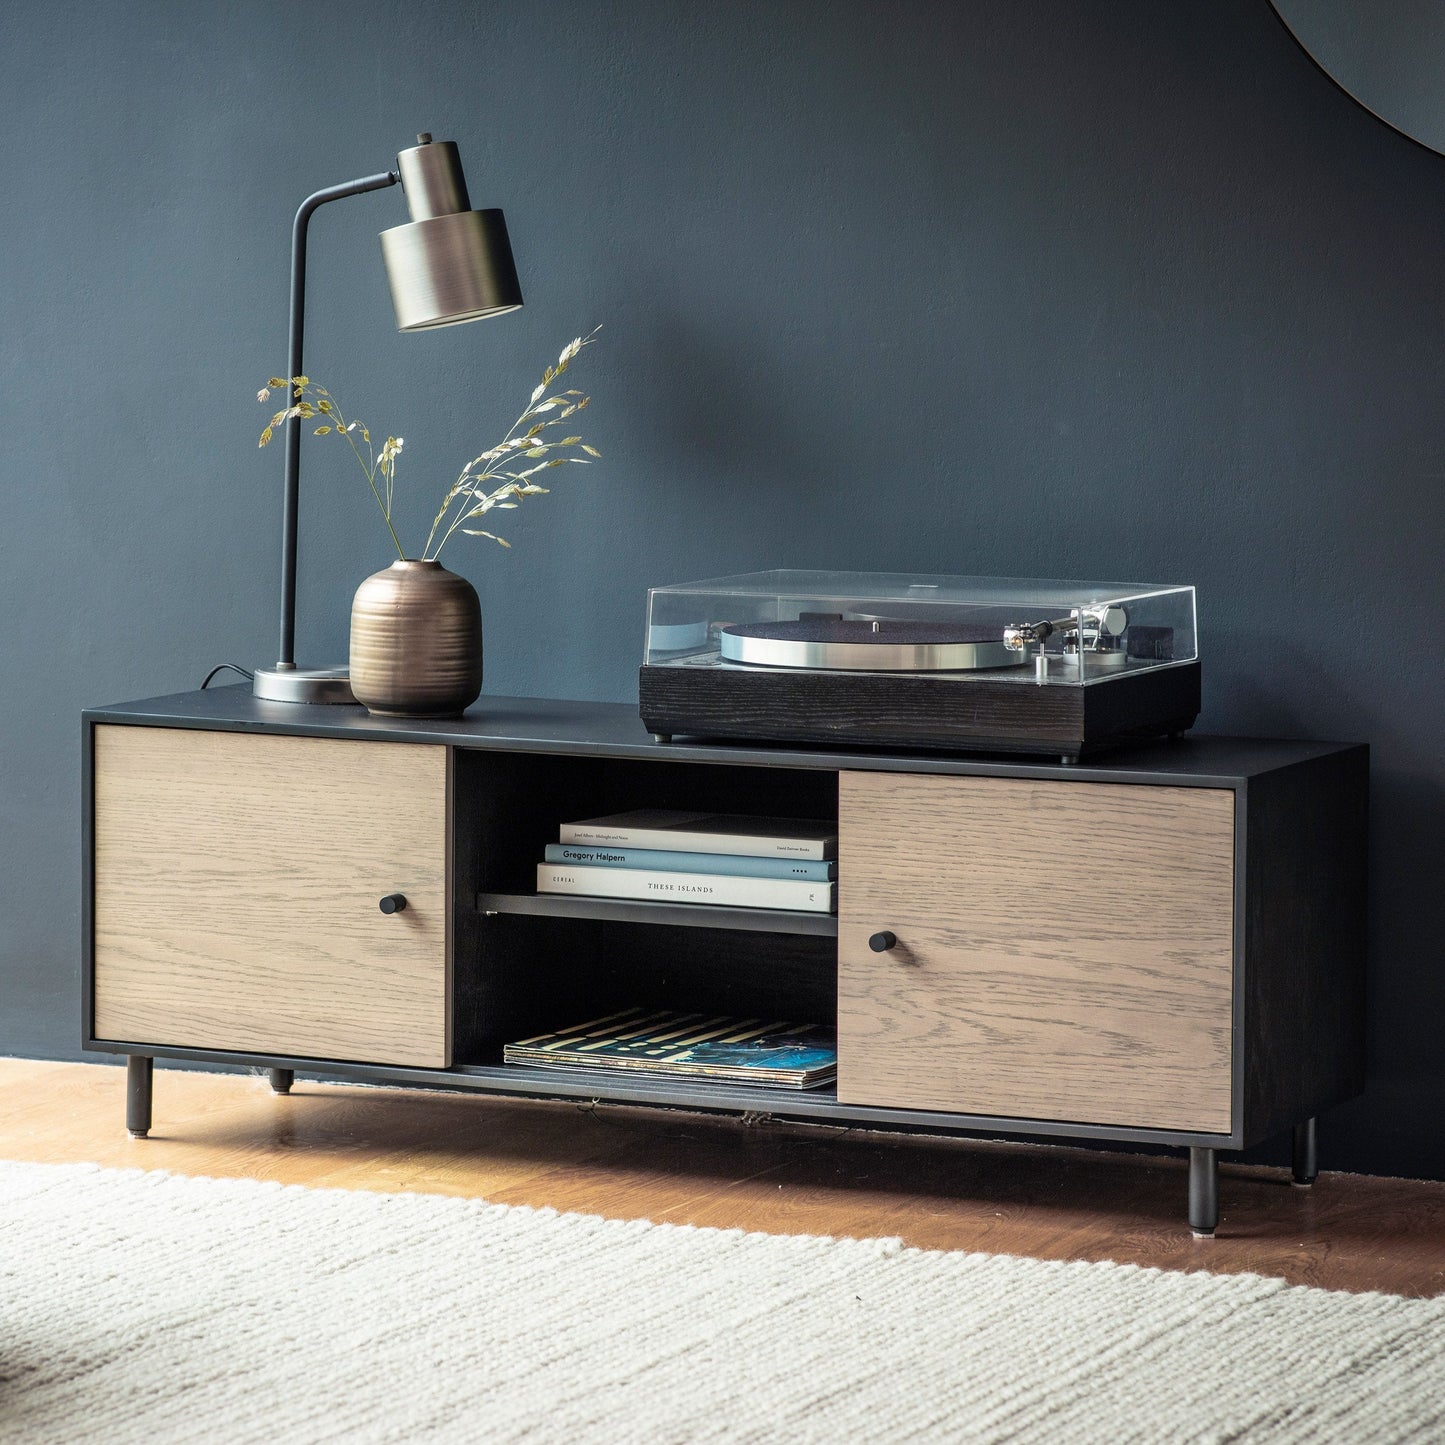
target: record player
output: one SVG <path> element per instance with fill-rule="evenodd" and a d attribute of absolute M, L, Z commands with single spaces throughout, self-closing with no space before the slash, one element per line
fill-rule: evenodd
<path fill-rule="evenodd" d="M 1181 586 L 811 571 L 777 570 L 650 589 L 645 659 L 640 674 L 640 712 L 645 725 L 661 742 L 680 735 L 844 746 L 1055 755 L 1066 762 L 1124 742 L 1182 733 L 1194 723 L 1201 704 L 1194 587 Z"/>

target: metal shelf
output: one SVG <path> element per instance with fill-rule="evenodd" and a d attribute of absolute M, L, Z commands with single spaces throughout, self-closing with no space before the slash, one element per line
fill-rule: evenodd
<path fill-rule="evenodd" d="M 838 937 L 838 920 L 835 914 L 625 900 L 556 894 L 512 894 L 481 892 L 477 894 L 476 907 L 480 914 L 543 916 L 831 937 Z"/>

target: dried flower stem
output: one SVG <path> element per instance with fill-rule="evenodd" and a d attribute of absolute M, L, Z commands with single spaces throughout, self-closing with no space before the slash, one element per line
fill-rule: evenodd
<path fill-rule="evenodd" d="M 590 399 L 574 389 L 552 397 L 548 390 L 586 346 L 591 345 L 600 327 L 584 339 L 579 337 L 562 350 L 555 367 L 548 367 L 523 412 L 508 429 L 501 442 L 467 464 L 447 494 L 428 535 L 423 555 L 436 558 L 461 523 L 482 516 L 495 507 L 510 509 L 518 504 L 509 498 L 548 492 L 529 480 L 535 473 L 567 461 L 586 465 L 586 458 L 571 456 L 551 457 L 540 465 L 518 473 L 491 468 L 474 474 L 471 469 L 485 462 L 504 461 L 519 454 L 529 458 L 542 457 L 554 449 L 578 447 L 594 459 L 601 454 L 574 436 L 553 444 L 538 440 L 542 433 L 590 404 Z M 523 438 L 516 435 L 518 428 L 528 420 L 553 409 L 558 414 L 532 426 Z M 432 542 L 452 506 L 460 498 L 460 506 L 433 551 Z M 485 536 L 507 548 L 511 544 L 489 532 L 463 527 L 465 534 Z M 481 484 L 488 481 L 502 481 L 504 485 L 489 493 L 480 493 Z"/>
<path fill-rule="evenodd" d="M 395 531 L 392 519 L 392 498 L 393 492 L 391 471 L 387 475 L 385 502 L 378 491 L 375 482 L 375 456 L 370 441 L 369 432 L 363 428 L 363 436 L 367 443 L 370 460 L 370 465 L 362 456 L 338 406 L 334 405 L 337 429 L 346 437 L 364 473 L 381 510 L 393 543 L 401 560 L 406 560 L 404 551 Z"/>
<path fill-rule="evenodd" d="M 525 496 L 546 494 L 548 490 L 530 480 L 539 472 L 564 464 L 587 464 L 601 454 L 576 435 L 552 442 L 545 439 L 546 428 L 556 426 L 590 404 L 590 398 L 575 389 L 555 394 L 550 390 L 580 352 L 596 338 L 596 329 L 587 338 L 578 337 L 564 347 L 555 366 L 548 366 L 523 412 L 509 428 L 502 441 L 469 462 L 446 493 L 422 551 L 422 560 L 435 560 L 459 526 L 465 534 L 486 537 L 508 548 L 511 544 L 491 532 L 461 525 L 486 515 L 491 509 L 514 509 Z M 396 463 L 404 444 L 402 438 L 388 436 L 378 457 L 367 428 L 356 420 L 348 423 L 328 392 L 301 375 L 287 380 L 273 377 L 258 393 L 258 401 L 265 402 L 274 388 L 285 388 L 292 404 L 276 413 L 261 434 L 259 446 L 267 446 L 278 424 L 322 418 L 313 434 L 345 436 L 368 481 L 400 558 L 407 559 L 393 526 L 392 509 Z M 521 459 L 537 460 L 537 464 L 515 472 L 502 468 Z M 359 428 L 368 453 L 364 457 L 352 433 Z M 493 491 L 482 492 L 482 483 L 501 482 Z M 534 424 L 519 436 L 518 429 L 530 420 Z M 384 479 L 384 494 L 377 484 L 378 470 Z M 433 547 L 439 528 L 443 534 Z M 574 448 L 588 455 L 571 454 Z"/>

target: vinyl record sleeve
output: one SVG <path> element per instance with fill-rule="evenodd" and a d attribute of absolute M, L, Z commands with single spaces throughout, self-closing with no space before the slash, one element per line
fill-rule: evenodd
<path fill-rule="evenodd" d="M 504 1060 L 508 1063 L 723 1079 L 782 1087 L 812 1087 L 831 1081 L 836 1073 L 836 1031 L 831 1026 L 800 1024 L 785 1021 L 630 1008 L 559 1031 L 505 1045 Z"/>

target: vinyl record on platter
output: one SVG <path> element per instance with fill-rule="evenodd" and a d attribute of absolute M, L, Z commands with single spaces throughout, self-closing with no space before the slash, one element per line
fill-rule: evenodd
<path fill-rule="evenodd" d="M 805 617 L 796 621 L 729 625 L 720 630 L 720 654 L 725 661 L 763 667 L 824 670 L 951 672 L 1020 666 L 1027 656 L 1004 645 L 1002 626 L 984 623 L 910 621 L 832 617 Z"/>

